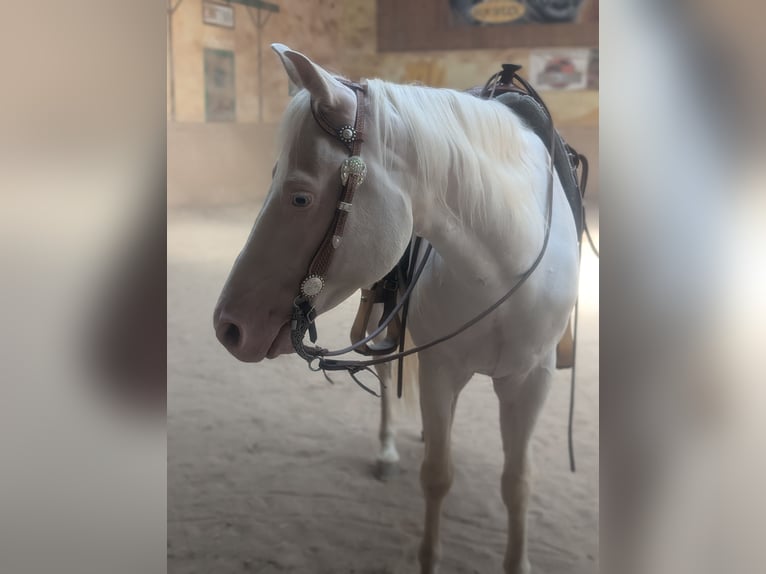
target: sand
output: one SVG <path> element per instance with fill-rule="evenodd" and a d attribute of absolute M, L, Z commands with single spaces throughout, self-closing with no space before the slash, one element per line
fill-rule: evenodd
<path fill-rule="evenodd" d="M 423 447 L 417 415 L 399 422 L 398 448 L 402 459 L 400 473 L 381 483 L 371 473 L 378 446 L 379 402 L 340 375 L 332 386 L 293 355 L 255 365 L 239 363 L 215 340 L 211 315 L 220 290 L 258 212 L 257 204 L 237 207 L 171 210 L 168 226 L 168 573 L 227 574 L 232 572 L 334 574 L 386 574 L 418 572 L 416 553 L 422 526 L 423 502 L 417 476 Z M 534 477 L 529 515 L 529 553 L 535 574 L 583 574 L 597 571 L 598 511 L 598 261 L 588 251 L 583 264 L 577 386 L 575 440 L 578 469 L 574 475 L 568 469 L 566 430 L 570 371 L 559 371 L 533 438 Z M 454 483 L 444 507 L 442 573 L 500 573 L 504 551 L 506 514 L 500 495 L 502 456 L 497 403 L 489 379 L 477 376 L 460 396 L 453 433 Z M 321 337 L 329 345 L 346 341 L 358 300 L 356 296 L 320 320 Z"/>

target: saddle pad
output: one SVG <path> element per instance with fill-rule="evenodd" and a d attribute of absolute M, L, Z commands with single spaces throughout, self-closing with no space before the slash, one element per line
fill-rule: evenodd
<path fill-rule="evenodd" d="M 583 217 L 582 199 L 575 171 L 572 164 L 563 138 L 556 131 L 555 143 L 554 167 L 559 176 L 563 189 L 571 207 L 579 239 L 582 235 Z M 509 107 L 515 113 L 524 120 L 528 127 L 530 127 L 543 142 L 547 148 L 550 142 L 551 120 L 541 106 L 536 102 L 534 98 L 524 93 L 510 91 L 493 98 Z"/>

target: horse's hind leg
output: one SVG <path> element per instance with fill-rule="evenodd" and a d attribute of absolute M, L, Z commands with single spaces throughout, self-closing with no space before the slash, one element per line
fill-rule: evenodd
<path fill-rule="evenodd" d="M 420 400 L 425 442 L 425 454 L 421 469 L 420 477 L 426 505 L 424 534 L 419 553 L 422 574 L 435 574 L 440 552 L 439 531 L 442 503 L 451 486 L 453 477 L 453 469 L 450 451 L 450 437 L 456 402 L 459 392 L 470 378 L 470 374 L 459 375 L 455 368 L 447 368 L 421 352 L 419 369 L 420 391 Z"/>
<path fill-rule="evenodd" d="M 381 406 L 381 414 L 379 431 L 380 449 L 375 462 L 374 473 L 377 479 L 384 480 L 398 471 L 399 456 L 395 443 L 396 432 L 392 410 L 393 403 L 396 395 L 392 380 L 392 371 L 391 363 L 377 364 L 374 368 L 380 380 Z M 371 312 L 366 329 L 368 334 L 376 328 L 381 318 L 383 309 L 383 304 L 375 304 Z M 385 337 L 385 333 L 379 337 L 377 341 Z"/>
<path fill-rule="evenodd" d="M 396 390 L 392 386 L 392 370 L 390 362 L 379 365 L 375 365 L 375 369 L 380 379 L 381 403 L 381 415 L 379 433 L 380 444 L 381 448 L 376 461 L 375 474 L 378 479 L 385 480 L 398 470 L 399 456 L 395 443 L 395 428 L 392 413 L 392 404 L 395 399 Z"/>
<path fill-rule="evenodd" d="M 538 415 L 548 392 L 553 361 L 552 355 L 546 365 L 538 367 L 523 379 L 513 378 L 494 378 L 494 388 L 500 402 L 500 422 L 505 459 L 502 477 L 502 497 L 508 511 L 508 534 L 504 568 L 505 574 L 529 574 L 531 570 L 527 555 L 526 520 L 528 502 L 530 491 L 530 475 L 528 451 L 529 440 Z"/>

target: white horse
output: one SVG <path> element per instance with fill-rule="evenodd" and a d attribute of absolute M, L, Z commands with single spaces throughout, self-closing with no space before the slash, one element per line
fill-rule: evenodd
<path fill-rule="evenodd" d="M 455 329 L 500 299 L 537 258 L 544 241 L 550 169 L 546 145 L 504 105 L 454 91 L 368 80 L 365 97 L 366 114 L 361 155 L 367 167 L 367 176 L 356 192 L 343 237 L 325 277 L 325 286 L 311 302 L 319 314 L 336 306 L 358 290 L 378 280 L 397 264 L 414 233 L 433 245 L 433 252 L 411 298 L 408 328 L 415 344 L 424 344 Z M 492 314 L 458 336 L 419 354 L 420 403 L 426 449 L 420 475 L 425 501 L 425 527 L 419 555 L 422 573 L 435 573 L 440 553 L 439 528 L 442 503 L 453 481 L 450 435 L 458 395 L 475 373 L 491 376 L 498 399 L 505 459 L 501 493 L 508 512 L 508 532 L 504 571 L 509 574 L 530 573 L 526 541 L 526 517 L 530 486 L 528 443 L 536 420 L 549 388 L 557 343 L 564 332 L 577 295 L 578 252 L 575 222 L 558 178 L 554 174 L 549 243 L 540 264 L 522 287 Z M 354 125 L 358 99 L 353 90 L 303 55 L 277 43 L 273 46 L 292 81 L 302 89 L 289 104 L 281 128 L 281 150 L 265 204 L 220 296 L 214 318 L 218 338 L 239 360 L 256 362 L 293 351 L 290 336 L 290 315 L 301 283 L 338 207 L 339 169 L 349 151 L 317 124 L 317 115 L 334 126 Z M 381 460 L 394 464 L 398 459 L 390 415 L 391 368 L 387 365 L 377 370 L 382 376 Z"/>

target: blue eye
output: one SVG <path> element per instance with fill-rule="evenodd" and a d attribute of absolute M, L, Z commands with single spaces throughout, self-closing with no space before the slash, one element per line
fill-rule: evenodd
<path fill-rule="evenodd" d="M 311 202 L 311 196 L 307 194 L 295 193 L 292 197 L 292 205 L 296 207 L 307 207 Z"/>

